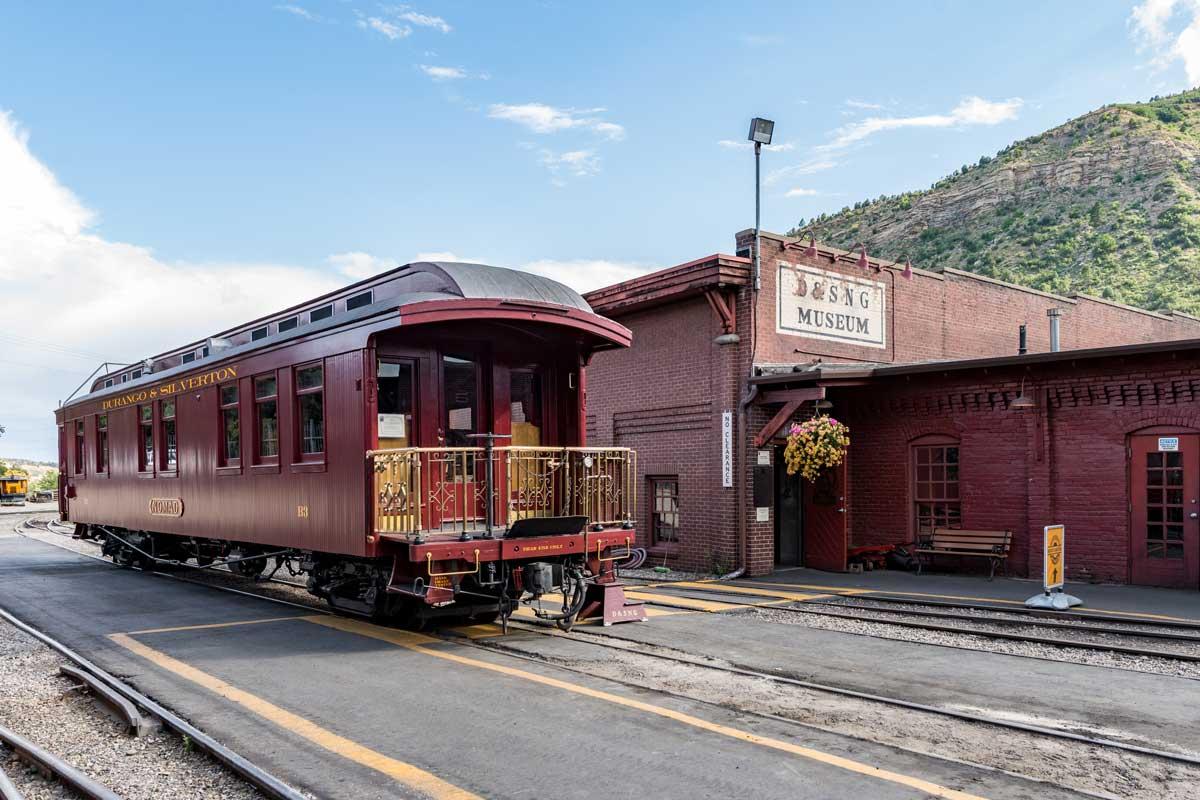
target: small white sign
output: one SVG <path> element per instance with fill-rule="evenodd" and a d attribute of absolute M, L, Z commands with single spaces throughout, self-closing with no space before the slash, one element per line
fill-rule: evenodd
<path fill-rule="evenodd" d="M 770 507 L 756 507 L 756 522 L 770 522 Z"/>
<path fill-rule="evenodd" d="M 723 411 L 722 416 L 722 486 L 730 489 L 733 485 L 733 415 L 731 411 Z"/>
<path fill-rule="evenodd" d="M 405 415 L 401 414 L 378 414 L 378 436 L 381 438 L 406 438 L 406 422 Z"/>
<path fill-rule="evenodd" d="M 1173 452 L 1179 450 L 1179 437 L 1158 437 L 1158 450 L 1161 452 Z"/>
<path fill-rule="evenodd" d="M 771 454 L 769 450 L 759 450 L 757 453 L 757 465 L 762 466 L 770 466 L 771 462 Z"/>

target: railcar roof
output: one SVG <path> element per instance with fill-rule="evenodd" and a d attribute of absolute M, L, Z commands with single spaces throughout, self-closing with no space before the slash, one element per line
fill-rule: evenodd
<path fill-rule="evenodd" d="M 424 301 L 454 298 L 516 301 L 555 305 L 592 313 L 592 309 L 579 293 L 559 282 L 545 277 L 506 268 L 467 262 L 422 261 L 404 265 L 283 310 L 221 332 L 208 340 L 202 340 L 159 354 L 150 359 L 159 369 L 105 388 L 102 383 L 138 367 L 137 362 L 101 375 L 93 381 L 91 392 L 73 398 L 63 406 L 120 393 L 192 371 L 205 364 L 227 359 L 293 339 L 326 330 Z M 368 289 L 374 292 L 372 303 L 352 310 L 341 310 L 322 320 L 298 325 L 286 331 L 273 330 L 266 336 L 219 349 L 211 348 L 209 354 L 185 363 L 162 364 L 180 359 L 182 352 L 196 353 L 209 342 L 249 337 L 253 328 L 295 316 L 304 310 L 332 303 Z"/>

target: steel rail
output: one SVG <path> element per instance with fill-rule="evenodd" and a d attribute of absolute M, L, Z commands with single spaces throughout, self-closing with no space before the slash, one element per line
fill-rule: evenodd
<path fill-rule="evenodd" d="M 861 700 L 983 724 L 1101 747 L 1120 750 L 1200 767 L 1200 756 L 1157 749 L 1079 733 L 934 706 L 912 701 L 799 679 L 775 672 L 735 665 L 725 666 L 644 649 L 637 643 L 610 635 L 575 629 L 569 632 L 562 632 L 542 626 L 513 622 L 514 626 L 521 630 L 549 636 L 559 636 L 597 646 L 719 672 L 738 675 Z M 545 665 L 591 675 L 591 673 L 507 647 L 483 644 L 483 640 L 474 640 L 438 635 L 444 640 L 517 656 Z M 660 689 L 652 690 L 694 701 L 692 697 Z M 631 687 L 646 690 L 645 684 L 627 683 Z M 803 725 L 800 721 L 782 718 L 790 722 Z"/>
<path fill-rule="evenodd" d="M 259 789 L 267 796 L 276 800 L 306 800 L 304 795 L 281 780 L 224 745 L 129 685 L 125 683 L 58 641 L 24 622 L 4 608 L 0 608 L 0 617 L 27 634 L 37 639 L 106 683 L 115 690 L 157 717 L 168 727 L 180 735 L 188 738 L 197 748 L 206 752 L 219 762 Z"/>
<path fill-rule="evenodd" d="M 735 600 L 726 600 L 724 594 L 718 602 L 739 607 L 758 609 L 768 608 L 775 611 L 798 614 L 803 614 L 937 632 L 972 635 L 1001 640 L 1040 644 L 1050 646 L 1120 653 L 1126 655 L 1152 657 L 1191 663 L 1200 663 L 1200 655 L 1112 644 L 1027 635 L 954 625 L 941 625 L 911 621 L 884 619 L 869 616 L 826 611 L 798 606 L 765 605 Z M 684 591 L 704 593 L 706 590 L 689 587 Z M 654 604 L 671 606 L 666 600 L 654 600 Z M 889 612 L 885 610 L 866 609 L 883 613 L 910 613 L 906 612 Z M 808 601 L 790 601 L 786 598 L 779 598 L 784 602 L 808 603 Z M 988 625 L 992 620 L 974 620 Z M 1136 635 L 1136 632 L 1122 632 L 1121 635 Z M 683 595 L 679 599 L 700 599 Z M 673 607 L 693 609 L 681 604 Z M 714 589 L 708 594 L 718 594 L 719 590 Z"/>
<path fill-rule="evenodd" d="M 985 601 L 974 603 L 959 603 L 933 599 L 902 598 L 893 596 L 870 594 L 846 594 L 844 588 L 831 587 L 827 590 L 811 590 L 822 593 L 868 601 L 904 605 L 925 605 L 938 607 L 981 610 L 1052 619 L 1073 619 L 1106 623 L 1134 624 L 1150 627 L 1178 628 L 1184 630 L 1200 630 L 1200 622 L 1133 617 L 1128 615 L 1106 614 L 1084 611 L 1052 611 L 1027 608 L 1022 605 L 1008 606 L 990 604 Z M 768 590 L 779 587 L 752 583 L 729 583 L 733 586 Z M 670 586 L 662 581 L 648 584 L 658 587 Z"/>
<path fill-rule="evenodd" d="M 132 702 L 102 681 L 91 673 L 69 664 L 61 664 L 59 670 L 62 675 L 82 683 L 94 696 L 122 718 L 127 731 L 137 738 L 151 731 L 154 727 L 140 712 Z"/>
<path fill-rule="evenodd" d="M 0 768 L 0 800 L 24 800 L 24 797 L 8 777 L 1 766 Z"/>
<path fill-rule="evenodd" d="M 90 800 L 121 800 L 119 795 L 86 775 L 68 763 L 4 726 L 0 724 L 0 743 L 11 749 L 22 759 L 34 765 L 40 770 L 51 775 L 64 784 Z"/>
<path fill-rule="evenodd" d="M 791 685 L 811 690 L 988 725 L 1137 754 L 1200 767 L 1200 757 L 1142 746 L 1078 733 L 933 706 L 922 703 L 793 678 L 789 676 L 737 666 L 725 667 L 695 660 L 596 641 L 586 643 L 683 664 Z M 535 663 L 594 676 L 583 670 L 507 648 L 482 645 L 479 641 L 436 634 L 445 641 L 506 654 Z M 328 611 L 254 593 L 197 581 L 166 573 L 148 573 L 160 577 L 192 583 L 214 589 L 330 615 Z M 602 634 L 581 631 L 577 628 L 568 633 L 538 625 L 527 625 L 519 621 L 509 623 L 519 629 L 550 636 L 560 636 L 583 641 L 582 636 L 616 639 Z M 802 722 L 765 713 L 745 712 L 798 725 L 806 725 Z M 695 698 L 658 688 L 659 693 L 695 702 Z M 611 679 L 618 683 L 645 691 L 645 685 Z M 88 556 L 110 565 L 109 560 Z M 706 703 L 723 708 L 719 704 Z"/>

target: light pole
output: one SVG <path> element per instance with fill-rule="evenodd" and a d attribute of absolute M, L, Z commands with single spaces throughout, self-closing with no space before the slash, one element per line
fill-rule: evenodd
<path fill-rule="evenodd" d="M 748 140 L 754 143 L 755 165 L 755 234 L 754 257 L 754 289 L 757 293 L 761 288 L 760 225 L 761 200 L 760 195 L 760 159 L 762 146 L 771 144 L 774 122 L 763 118 L 754 117 L 751 122 Z"/>

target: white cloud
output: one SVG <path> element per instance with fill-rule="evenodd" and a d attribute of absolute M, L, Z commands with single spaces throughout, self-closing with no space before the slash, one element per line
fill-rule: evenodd
<path fill-rule="evenodd" d="M 594 150 L 587 149 L 559 152 L 542 149 L 540 153 L 540 161 L 550 172 L 552 176 L 552 183 L 560 186 L 565 184 L 564 177 L 586 177 L 593 176 L 599 173 L 601 160 Z"/>
<path fill-rule="evenodd" d="M 651 267 L 635 263 L 595 259 L 556 260 L 548 259 L 541 259 L 521 264 L 519 269 L 553 279 L 565 284 L 580 292 L 586 292 L 637 277 L 652 271 Z"/>
<path fill-rule="evenodd" d="M 1161 71 L 1177 60 L 1182 62 L 1189 86 L 1200 83 L 1200 0 L 1145 0 L 1132 10 L 1128 22 L 1138 40 L 1140 49 L 1152 51 L 1150 63 L 1153 68 Z M 1183 23 L 1183 27 L 1176 32 L 1178 25 L 1171 26 L 1176 19 Z"/>
<path fill-rule="evenodd" d="M 747 141 L 723 139 L 718 141 L 718 145 L 725 149 L 738 150 L 751 150 L 753 146 L 753 142 Z M 763 149 L 768 151 L 785 152 L 793 150 L 795 146 L 793 142 L 786 142 L 770 145 L 764 145 Z"/>
<path fill-rule="evenodd" d="M 606 111 L 604 108 L 583 109 L 561 109 L 546 104 L 533 102 L 522 104 L 492 104 L 487 115 L 491 118 L 513 122 L 539 134 L 550 134 L 572 129 L 590 130 L 610 140 L 619 140 L 624 138 L 625 130 L 621 125 L 602 120 L 593 115 Z"/>
<path fill-rule="evenodd" d="M 796 164 L 769 171 L 763 180 L 764 184 L 769 186 L 777 183 L 785 178 L 791 178 L 815 173 L 828 170 L 838 166 L 838 162 L 826 157 L 814 157 Z"/>
<path fill-rule="evenodd" d="M 469 77 L 467 72 L 461 68 L 455 67 L 437 66 L 421 64 L 418 68 L 434 81 L 446 81 L 462 79 Z"/>
<path fill-rule="evenodd" d="M 398 266 L 394 261 L 377 257 L 361 251 L 350 251 L 329 256 L 327 260 L 328 264 L 344 276 L 356 280 L 372 276 Z"/>
<path fill-rule="evenodd" d="M 274 6 L 275 10 L 282 11 L 312 22 L 324 22 L 323 18 L 315 14 L 300 6 L 292 4 L 281 4 Z"/>
<path fill-rule="evenodd" d="M 438 30 L 443 33 L 448 33 L 452 32 L 452 27 L 441 17 L 423 14 L 410 10 L 403 6 L 396 9 L 392 9 L 391 13 L 394 18 L 422 27 L 428 27 Z"/>
<path fill-rule="evenodd" d="M 343 281 L 321 270 L 276 263 L 188 262 L 165 260 L 144 246 L 105 239 L 92 229 L 96 215 L 29 151 L 27 134 L 7 112 L 0 112 L 0 237 L 0 295 L 3 299 L 4 336 L 20 337 L 33 343 L 7 350 L 16 364 L 4 364 L 4 385 L 23 387 L 7 396 L 0 421 L 8 430 L 0 442 L 5 455 L 52 459 L 56 449 L 52 411 L 101 361 L 87 353 L 125 362 L 143 358 L 334 289 Z"/>
<path fill-rule="evenodd" d="M 820 194 L 820 192 L 814 189 L 806 188 L 797 188 L 799 187 L 788 190 L 785 194 L 785 197 L 791 198 L 796 197 L 802 197 L 815 196 Z"/>
<path fill-rule="evenodd" d="M 995 125 L 1015 118 L 1023 103 L 1019 97 L 998 101 L 989 101 L 973 95 L 964 99 L 950 113 L 905 117 L 872 117 L 844 126 L 836 131 L 833 141 L 819 146 L 818 150 L 836 150 L 865 139 L 879 132 L 907 128 L 939 128 L 978 125 Z"/>
<path fill-rule="evenodd" d="M 864 110 L 881 110 L 885 107 L 881 104 L 867 102 L 854 99 L 847 99 L 843 102 L 847 107 Z"/>
<path fill-rule="evenodd" d="M 366 17 L 358 19 L 357 25 L 361 28 L 373 30 L 381 34 L 392 41 L 407 37 L 412 33 L 411 27 L 404 25 L 399 25 L 377 17 Z"/>

